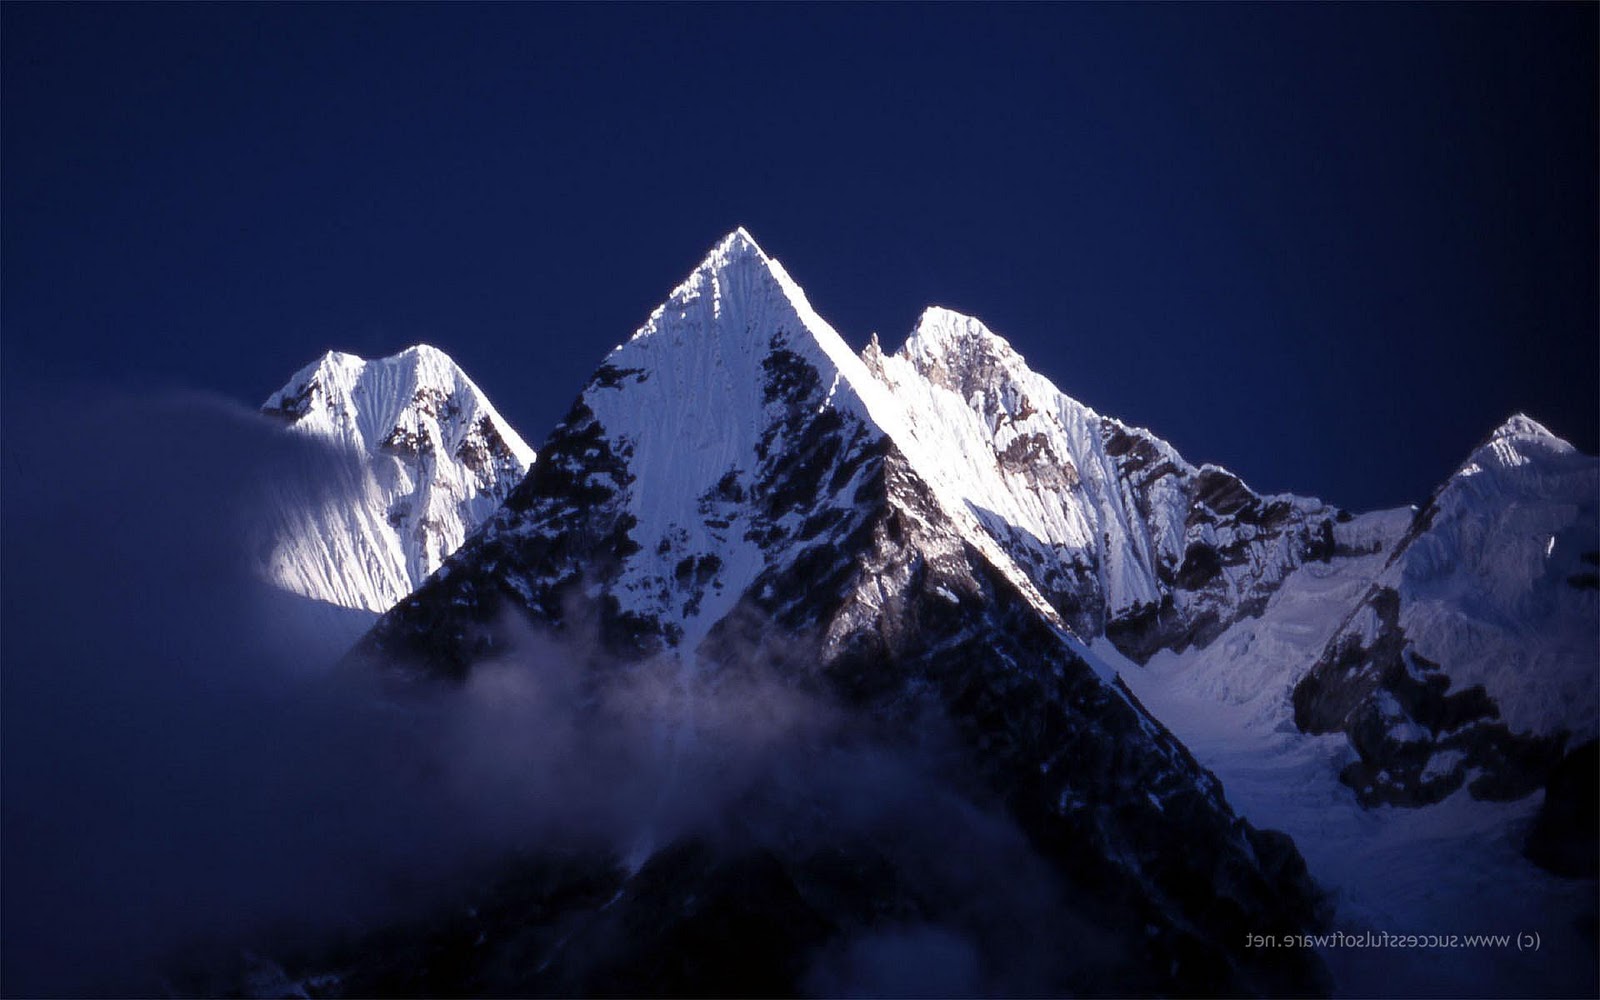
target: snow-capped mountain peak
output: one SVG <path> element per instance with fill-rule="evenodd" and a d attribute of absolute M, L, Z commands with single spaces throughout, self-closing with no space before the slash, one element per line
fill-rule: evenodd
<path fill-rule="evenodd" d="M 909 428 L 904 405 L 814 308 L 788 272 L 740 228 L 722 239 L 633 335 L 608 355 L 559 434 L 606 433 L 619 460 L 634 457 L 626 483 L 607 481 L 607 491 L 622 485 L 631 537 L 645 541 L 611 591 L 624 612 L 659 623 L 672 642 L 691 648 L 740 596 L 767 559 L 755 538 L 796 530 L 796 510 L 815 502 L 815 493 L 766 499 L 756 515 L 732 512 L 745 499 L 771 492 L 762 480 L 808 447 L 809 421 L 819 418 L 861 429 L 851 449 L 866 450 L 884 436 L 903 448 L 919 471 L 932 469 L 930 487 L 947 499 L 954 495 L 938 463 Z M 1016 585 L 1047 615 L 1055 613 L 959 500 L 950 504 L 970 543 L 1015 577 Z M 676 581 L 682 561 L 714 554 L 720 567 L 714 587 L 699 586 L 687 601 Z M 792 411 L 802 397 L 809 409 L 804 421 Z M 728 507 L 727 516 L 708 515 L 708 509 Z M 552 472 L 568 458 L 554 454 Z"/>
<path fill-rule="evenodd" d="M 1516 413 L 1496 428 L 1460 468 L 1453 478 L 1462 478 L 1474 475 L 1487 469 L 1512 469 L 1528 464 L 1535 456 L 1568 454 L 1575 451 L 1574 447 L 1525 414 Z"/>
<path fill-rule="evenodd" d="M 981 321 L 940 306 L 925 311 L 912 334 L 893 356 L 869 347 L 865 353 L 871 367 L 905 406 L 912 435 L 922 439 L 925 453 L 961 470 L 948 476 L 964 502 L 1081 636 L 1109 633 L 1139 660 L 1162 646 L 1206 642 L 1230 620 L 1258 612 L 1267 595 L 1294 566 L 1336 549 L 1335 511 L 1313 498 L 1258 495 L 1229 471 L 1213 466 L 1195 468 L 1158 436 L 1102 415 L 1062 391 Z"/>
<path fill-rule="evenodd" d="M 932 306 L 925 309 L 899 353 L 921 368 L 944 367 L 968 358 L 987 358 L 1021 363 L 1022 359 L 1006 340 L 995 333 L 979 319 L 941 306 Z"/>
<path fill-rule="evenodd" d="M 1490 436 L 1491 440 L 1500 438 L 1525 436 L 1561 440 L 1545 426 L 1524 413 L 1518 412 L 1507 418 Z"/>
<path fill-rule="evenodd" d="M 303 368 L 262 405 L 263 413 L 285 421 L 293 432 L 315 436 L 359 457 L 358 481 L 346 484 L 347 504 L 305 510 L 289 497 L 283 503 L 284 521 L 268 561 L 268 577 L 294 592 L 346 607 L 383 611 L 421 583 L 500 503 L 534 462 L 534 452 L 498 413 L 481 390 L 445 352 L 421 343 L 389 357 L 370 360 L 333 350 Z"/>
<path fill-rule="evenodd" d="M 1416 516 L 1362 603 L 1351 613 L 1296 691 L 1297 720 L 1308 732 L 1345 731 L 1363 758 L 1346 776 L 1365 802 L 1434 802 L 1465 785 L 1475 798 L 1516 799 L 1537 789 L 1563 752 L 1597 734 L 1594 643 L 1600 610 L 1593 567 L 1600 561 L 1596 508 L 1600 492 L 1600 464 L 1525 415 L 1517 414 L 1498 427 L 1442 485 Z"/>
<path fill-rule="evenodd" d="M 417 344 L 389 357 L 368 360 L 349 353 L 330 351 L 295 374 L 286 385 L 267 399 L 261 410 L 284 419 L 299 430 L 317 432 L 365 452 L 387 445 L 403 447 L 402 437 L 414 437 L 420 417 L 436 417 L 438 429 L 449 431 L 439 443 L 459 446 L 461 436 L 475 429 L 491 429 L 502 441 L 507 452 L 525 467 L 533 461 L 533 452 L 492 407 L 480 389 L 446 353 L 428 344 Z M 411 441 L 418 447 L 435 442 Z"/>
<path fill-rule="evenodd" d="M 756 256 L 764 261 L 771 260 L 745 227 L 739 226 L 719 240 L 711 253 L 711 257 L 730 257 L 742 255 Z"/>
<path fill-rule="evenodd" d="M 622 357 L 644 342 L 663 337 L 677 345 L 687 337 L 712 336 L 722 340 L 711 351 L 724 362 L 734 356 L 759 359 L 771 345 L 753 340 L 757 333 L 774 329 L 765 320 L 775 320 L 791 351 L 824 356 L 835 367 L 843 365 L 862 375 L 862 365 L 842 338 L 813 308 L 803 290 L 777 260 L 767 255 L 742 226 L 722 238 L 628 341 L 613 351 L 606 365 L 620 364 Z"/>
<path fill-rule="evenodd" d="M 1113 930 L 1157 993 L 1185 980 L 1165 943 L 1173 926 L 1199 927 L 1219 970 L 1259 960 L 1235 950 L 1243 929 L 1306 927 L 1316 905 L 1288 841 L 1237 821 L 1218 787 L 1142 708 L 1178 731 L 1310 740 L 1301 733 L 1344 732 L 1350 748 L 1310 741 L 1317 809 L 1341 779 L 1359 804 L 1428 805 L 1465 788 L 1472 799 L 1519 799 L 1538 789 L 1574 744 L 1594 737 L 1593 650 L 1597 608 L 1596 463 L 1520 413 L 1487 437 L 1425 507 L 1353 516 L 1310 497 L 1260 494 L 1222 465 L 1190 463 L 1154 433 L 1102 415 L 1059 389 L 982 321 L 941 306 L 927 309 L 894 355 L 872 340 L 858 357 L 781 266 L 742 228 L 722 238 L 635 332 L 606 357 L 525 478 L 446 563 L 387 613 L 354 654 L 459 679 L 504 653 L 506 619 L 572 636 L 598 669 L 648 662 L 690 691 L 726 682 L 734 671 L 772 668 L 783 684 L 838 700 L 890 733 L 930 708 L 950 722 L 1000 800 L 1017 803 L 1028 836 L 1070 869 L 1091 868 L 1141 913 Z M 464 422 L 499 419 L 447 356 L 423 345 L 383 360 L 328 353 L 268 401 L 268 411 L 373 456 L 364 481 L 379 501 L 337 522 L 302 524 L 288 568 L 333 564 L 307 540 L 333 539 L 399 595 L 409 590 L 403 520 L 393 523 L 383 476 L 439 487 L 433 466 Z M 678 885 L 704 883 L 664 849 L 628 870 L 673 870 L 671 898 L 619 895 L 640 923 L 681 921 Z M 693 710 L 662 736 L 663 755 L 697 739 Z M 1214 885 L 1233 885 L 1235 924 L 1217 928 Z M 780 858 L 786 879 L 807 884 L 806 859 Z M 383 583 L 365 583 L 354 598 L 370 608 Z M 1244 801 L 1280 802 L 1285 785 Z M 1170 868 L 1172 844 L 1182 844 L 1183 870 Z M 1290 970 L 1294 991 L 1313 981 Z"/>
<path fill-rule="evenodd" d="M 1025 419 L 1036 411 L 1025 384 L 1038 378 L 1006 340 L 993 332 L 981 320 L 937 305 L 924 310 L 913 331 L 894 357 L 905 360 L 925 380 L 956 395 L 989 423 L 991 433 L 997 433 L 1002 424 Z"/>

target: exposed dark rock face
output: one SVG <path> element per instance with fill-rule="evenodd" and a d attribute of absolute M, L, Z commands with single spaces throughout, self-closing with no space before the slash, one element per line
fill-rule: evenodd
<path fill-rule="evenodd" d="M 1525 846 L 1528 858 L 1553 873 L 1568 877 L 1595 878 L 1600 867 L 1600 758 L 1596 741 L 1591 740 L 1571 751 L 1551 771 L 1545 790 L 1545 799 Z"/>
<path fill-rule="evenodd" d="M 1111 420 L 1101 422 L 1106 453 L 1115 459 L 1118 472 L 1142 519 L 1153 520 L 1163 505 L 1181 504 L 1184 543 L 1179 555 L 1160 559 L 1152 569 L 1162 596 L 1139 604 L 1105 622 L 1105 634 L 1130 658 L 1142 664 L 1159 650 L 1206 646 L 1237 620 L 1260 615 L 1268 600 L 1289 573 L 1306 562 L 1325 561 L 1341 551 L 1334 534 L 1338 511 L 1300 497 L 1262 497 L 1231 473 L 1211 465 L 1195 470 L 1177 461 L 1151 437 Z"/>
<path fill-rule="evenodd" d="M 431 440 L 427 435 L 410 428 L 396 427 L 378 444 L 381 450 L 405 459 L 414 461 L 433 450 Z"/>
<path fill-rule="evenodd" d="M 639 547 L 627 533 L 633 524 L 621 501 L 621 492 L 634 481 L 623 456 L 617 453 L 588 406 L 580 399 L 548 439 L 539 461 L 509 496 L 486 530 L 473 535 L 446 564 L 447 571 L 434 575 L 386 616 L 358 648 L 357 656 L 409 663 L 431 674 L 463 679 L 472 663 L 494 652 L 493 621 L 504 608 L 514 608 L 551 627 L 560 629 L 563 605 L 575 599 L 585 580 L 604 576 Z M 601 633 L 610 649 L 639 656 L 655 650 L 666 637 L 658 625 L 623 613 L 614 600 L 600 600 L 594 609 Z M 504 571 L 515 566 L 515 577 Z"/>
<path fill-rule="evenodd" d="M 463 438 L 455 452 L 456 458 L 480 476 L 498 483 L 509 478 L 512 483 L 515 477 L 502 477 L 500 471 L 516 460 L 513 452 L 488 416 L 482 416 L 474 426 L 474 433 Z M 501 492 L 500 498 L 509 493 L 511 486 L 507 485 Z"/>
<path fill-rule="evenodd" d="M 1364 805 L 1418 806 L 1438 802 L 1465 784 L 1476 799 L 1509 800 L 1523 797 L 1542 785 L 1561 756 L 1565 737 L 1515 734 L 1499 719 L 1499 708 L 1480 685 L 1456 691 L 1441 666 L 1414 652 L 1399 622 L 1400 596 L 1391 588 L 1375 587 L 1352 617 L 1370 613 L 1377 621 L 1376 636 L 1367 642 L 1348 623 L 1294 690 L 1295 722 L 1304 732 L 1315 733 L 1345 732 L 1360 757 L 1340 774 Z"/>
<path fill-rule="evenodd" d="M 311 378 L 291 388 L 286 388 L 262 407 L 261 412 L 266 416 L 292 423 L 305 415 L 313 406 L 318 393 L 322 391 L 320 383 L 316 378 Z"/>

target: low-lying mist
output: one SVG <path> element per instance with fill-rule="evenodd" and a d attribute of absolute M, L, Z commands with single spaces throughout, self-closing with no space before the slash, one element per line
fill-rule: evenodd
<path fill-rule="evenodd" d="M 238 953 L 269 927 L 305 936 L 361 931 L 427 908 L 440 887 L 506 853 L 557 843 L 599 845 L 630 870 L 682 835 L 735 836 L 794 854 L 797 842 L 875 836 L 898 844 L 900 870 L 954 905 L 950 923 L 906 921 L 838 937 L 819 950 L 804 986 L 825 993 L 1007 992 L 1054 980 L 1051 954 L 1018 928 L 1069 924 L 1050 873 L 1009 820 L 973 804 L 937 777 L 953 753 L 935 719 L 893 749 L 844 711 L 751 656 L 711 672 L 689 658 L 603 664 L 579 625 L 556 640 L 514 620 L 499 624 L 506 653 L 459 686 L 401 682 L 379 665 L 341 663 L 353 636 L 349 618 L 263 583 L 259 569 L 271 495 L 340 504 L 328 484 L 355 480 L 337 465 L 360 460 L 292 434 L 235 405 L 202 396 L 12 401 L 4 455 L 4 993 L 15 996 L 161 990 L 173 956 L 199 948 Z"/>

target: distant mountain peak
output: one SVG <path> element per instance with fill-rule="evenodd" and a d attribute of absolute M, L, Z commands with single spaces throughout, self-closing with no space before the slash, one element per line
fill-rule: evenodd
<path fill-rule="evenodd" d="M 1538 789 L 1564 750 L 1595 737 L 1596 499 L 1600 494 L 1600 464 L 1520 412 L 1505 420 L 1436 491 L 1415 516 L 1361 604 L 1350 613 L 1295 692 L 1296 718 L 1306 732 L 1345 731 L 1363 761 L 1342 776 L 1365 804 L 1430 804 L 1465 785 L 1474 798 L 1514 800 Z"/>
<path fill-rule="evenodd" d="M 1514 437 L 1529 437 L 1546 438 L 1566 444 L 1564 441 L 1539 422 L 1522 412 L 1517 412 L 1509 417 L 1490 434 L 1489 439 L 1491 441 Z"/>
<path fill-rule="evenodd" d="M 347 505 L 300 511 L 288 498 L 267 574 L 286 589 L 345 607 L 382 611 L 416 587 L 498 506 L 535 460 L 534 452 L 498 413 L 480 389 L 443 350 L 419 343 L 393 355 L 372 360 L 332 350 L 302 369 L 264 403 L 261 411 L 286 422 L 292 430 L 350 450 L 358 459 L 359 481 L 347 484 Z"/>
<path fill-rule="evenodd" d="M 712 253 L 726 257 L 753 255 L 765 260 L 769 258 L 748 230 L 740 225 L 720 239 Z"/>
<path fill-rule="evenodd" d="M 863 363 L 830 324 L 817 313 L 804 292 L 779 261 L 764 252 L 745 229 L 738 228 L 719 241 L 634 334 L 607 357 L 604 370 L 645 370 L 655 364 L 654 358 L 690 340 L 699 340 L 722 378 L 731 378 L 747 364 L 757 365 L 752 385 L 759 382 L 761 358 L 780 340 L 784 350 L 813 361 L 826 361 L 826 367 L 844 369 L 857 383 L 873 382 Z"/>
<path fill-rule="evenodd" d="M 1010 401 L 1027 409 L 1030 404 L 1015 390 L 1018 383 L 1031 379 L 1034 374 L 1025 361 L 1006 340 L 992 331 L 980 319 L 934 305 L 924 311 L 913 330 L 894 357 L 906 361 L 922 377 L 970 401 L 976 392 L 997 402 L 1001 397 L 1017 397 Z"/>
<path fill-rule="evenodd" d="M 1004 338 L 994 332 L 978 318 L 940 306 L 930 306 L 924 310 L 899 353 L 915 362 L 921 359 L 943 359 L 953 356 L 979 353 L 1022 361 L 1021 357 Z"/>
<path fill-rule="evenodd" d="M 417 343 L 400 352 L 395 357 L 444 364 L 455 366 L 453 359 L 442 350 L 427 343 Z"/>
<path fill-rule="evenodd" d="M 1565 455 L 1577 452 L 1573 446 L 1527 415 L 1519 412 L 1506 419 L 1477 447 L 1451 478 L 1451 482 L 1471 477 L 1489 469 L 1512 469 L 1526 465 L 1537 455 Z"/>

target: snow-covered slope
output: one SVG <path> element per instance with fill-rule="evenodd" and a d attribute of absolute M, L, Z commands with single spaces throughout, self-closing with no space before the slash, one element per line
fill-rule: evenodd
<path fill-rule="evenodd" d="M 1509 944 L 1471 949 L 1328 949 L 1325 953 L 1341 995 L 1592 995 L 1596 987 L 1594 943 L 1595 896 L 1593 874 L 1594 726 L 1600 687 L 1600 632 L 1595 596 L 1597 464 L 1521 415 L 1499 428 L 1419 511 L 1380 512 L 1335 525 L 1341 547 L 1370 553 L 1309 563 L 1289 575 L 1258 618 L 1240 619 L 1208 647 L 1160 651 L 1142 667 L 1124 661 L 1120 674 L 1148 708 L 1222 779 L 1232 805 L 1253 821 L 1292 834 L 1314 877 L 1334 894 L 1336 927 L 1349 933 L 1538 934 L 1540 950 Z M 1102 640 L 1098 651 L 1113 662 L 1118 653 Z"/>
<path fill-rule="evenodd" d="M 1227 470 L 1211 465 L 1194 467 L 1158 436 L 1094 412 L 1031 369 L 1009 344 L 975 319 L 938 307 L 927 310 L 902 349 L 886 357 L 873 341 L 863 356 L 904 405 L 908 433 L 931 460 L 918 468 L 932 468 L 1082 636 L 1110 634 L 1124 652 L 1140 660 L 1161 648 L 1205 644 L 1239 616 L 1256 614 L 1286 574 L 1306 561 L 1328 558 L 1335 553 L 1334 525 L 1347 515 L 1313 498 L 1258 495 Z"/>
<path fill-rule="evenodd" d="M 1579 740 L 1595 738 L 1597 709 L 1594 693 L 1594 644 L 1600 632 L 1595 575 L 1600 554 L 1600 464 L 1528 417 L 1519 414 L 1504 422 L 1443 487 L 1423 514 L 1423 526 L 1397 558 L 1382 582 L 1393 582 L 1403 601 L 1400 622 L 1420 655 L 1443 665 L 1457 687 L 1483 686 L 1511 730 L 1544 734 L 1565 730 Z"/>
<path fill-rule="evenodd" d="M 1212 705 L 1234 725 L 1244 720 L 1250 729 L 1292 728 L 1292 693 L 1354 608 L 1366 595 L 1415 518 L 1415 508 L 1399 508 L 1360 515 L 1336 525 L 1336 540 L 1351 554 L 1305 564 L 1288 576 L 1257 617 L 1240 618 L 1207 647 L 1157 651 L 1142 669 L 1126 663 L 1120 673 L 1161 718 L 1166 719 L 1156 707 L 1177 697 L 1194 706 Z M 1111 659 L 1104 638 L 1095 647 Z"/>
<path fill-rule="evenodd" d="M 266 561 L 268 577 L 288 590 L 342 607 L 384 611 L 414 589 L 494 511 L 533 463 L 534 453 L 494 409 L 482 392 L 450 358 L 435 348 L 420 344 L 391 357 L 369 361 L 333 351 L 298 372 L 263 404 L 262 412 L 286 422 L 293 431 L 320 439 L 361 457 L 346 468 L 337 501 L 309 507 L 293 497 L 281 498 L 281 523 Z"/>
<path fill-rule="evenodd" d="M 1386 557 L 1381 555 L 1306 566 L 1292 575 L 1259 619 L 1241 620 L 1205 649 L 1159 652 L 1144 666 L 1123 662 L 1122 675 L 1144 704 L 1221 780 L 1231 805 L 1255 824 L 1289 833 L 1334 904 L 1332 929 L 1350 934 L 1539 935 L 1540 949 L 1519 948 L 1515 939 L 1482 948 L 1329 947 L 1322 952 L 1333 975 L 1336 996 L 1580 996 L 1595 992 L 1593 880 L 1558 878 L 1523 857 L 1528 826 L 1541 804 L 1539 795 L 1508 803 L 1477 801 L 1464 788 L 1425 808 L 1365 807 L 1339 776 L 1358 756 L 1343 734 L 1309 735 L 1294 726 L 1290 691 L 1379 573 Z M 1102 655 L 1115 658 L 1117 652 L 1101 640 Z"/>
<path fill-rule="evenodd" d="M 1223 804 L 1219 787 L 1139 705 L 1061 618 L 1059 596 L 1047 594 L 974 499 L 1001 497 L 989 470 L 994 454 L 962 397 L 951 394 L 939 416 L 972 440 L 959 454 L 927 422 L 933 390 L 876 357 L 858 358 L 818 315 L 786 271 L 741 230 L 724 239 L 635 335 L 609 355 L 503 507 L 428 581 L 383 618 L 359 652 L 433 675 L 465 677 L 504 649 L 508 614 L 565 636 L 597 672 L 648 660 L 673 667 L 690 689 L 757 663 L 778 671 L 781 682 L 849 708 L 870 730 L 900 741 L 920 738 L 930 717 L 948 721 L 957 742 L 964 794 L 1001 804 L 1069 888 L 1073 905 L 1101 939 L 1091 951 L 1112 978 L 1031 983 L 1035 991 L 1298 992 L 1320 985 L 1315 965 L 1298 949 L 1252 953 L 1242 946 L 1248 929 L 1309 927 L 1318 906 L 1290 844 L 1239 822 Z M 776 851 L 783 882 L 799 890 L 806 925 L 877 927 L 896 918 L 876 908 L 882 900 L 920 891 L 882 862 L 891 845 L 830 844 L 829 871 L 856 871 L 863 884 L 841 895 L 808 858 Z M 656 843 L 634 863 L 677 895 L 659 899 L 646 887 L 619 894 L 622 921 L 664 921 L 675 929 L 691 918 L 673 901 L 725 876 L 673 866 L 679 853 Z M 594 979 L 523 981 L 521 990 L 573 992 Z M 1063 534 L 1102 522 L 1051 512 Z M 800 941 L 781 932 L 762 945 L 788 957 Z M 965 919 L 924 902 L 922 921 Z M 1131 577 L 1116 593 L 1150 600 Z M 628 963 L 632 952 L 620 946 L 606 961 Z M 739 907 L 766 905 L 737 891 Z"/>
<path fill-rule="evenodd" d="M 1361 756 L 1345 776 L 1365 801 L 1407 803 L 1434 801 L 1465 785 L 1478 798 L 1515 799 L 1539 788 L 1564 752 L 1596 737 L 1599 618 L 1595 573 L 1600 555 L 1600 463 L 1520 414 L 1497 429 L 1432 497 L 1359 605 L 1353 609 L 1295 692 L 1296 720 L 1308 732 L 1346 732 Z"/>

